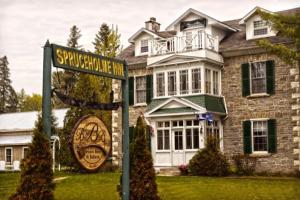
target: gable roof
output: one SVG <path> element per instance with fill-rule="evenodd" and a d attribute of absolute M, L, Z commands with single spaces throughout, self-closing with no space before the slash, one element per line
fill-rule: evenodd
<path fill-rule="evenodd" d="M 32 112 L 27 112 L 9 113 L 5 113 L 0 115 L 0 132 L 4 132 L 23 131 L 31 131 L 34 129 L 36 120 L 37 120 L 38 111 L 30 111 Z M 62 128 L 64 123 L 64 118 L 66 113 L 68 109 L 58 109 L 53 111 L 54 116 L 57 118 L 58 128 Z"/>
<path fill-rule="evenodd" d="M 245 24 L 246 21 L 251 17 L 259 10 L 264 11 L 262 12 L 272 13 L 272 12 L 260 7 L 257 6 L 254 8 L 242 18 L 239 22 L 239 24 Z"/>
<path fill-rule="evenodd" d="M 229 26 L 229 25 L 222 23 L 222 22 L 215 19 L 207 15 L 192 8 L 190 8 L 180 16 L 173 22 L 168 26 L 167 26 L 166 30 L 171 30 L 173 26 L 180 22 L 183 19 L 190 14 L 193 13 L 204 18 L 209 19 L 215 23 L 216 24 L 225 29 L 235 32 L 238 30 L 234 28 Z"/>
<path fill-rule="evenodd" d="M 153 32 L 145 28 L 142 28 L 138 30 L 135 34 L 131 36 L 128 40 L 130 43 L 134 43 L 135 39 L 142 33 L 146 33 L 154 37 L 161 37 L 159 36 Z"/>

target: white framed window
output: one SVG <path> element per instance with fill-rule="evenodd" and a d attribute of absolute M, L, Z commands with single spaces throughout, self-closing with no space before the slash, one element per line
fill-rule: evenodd
<path fill-rule="evenodd" d="M 266 93 L 267 88 L 266 85 L 267 84 L 266 79 L 266 62 L 254 62 L 256 63 L 251 63 L 250 71 L 251 77 L 250 86 L 251 84 L 251 93 L 253 94 Z"/>
<path fill-rule="evenodd" d="M 139 76 L 135 77 L 135 104 L 144 103 L 146 103 L 146 76 Z"/>
<path fill-rule="evenodd" d="M 212 93 L 211 92 L 211 85 L 212 87 L 211 82 L 211 70 L 206 68 L 205 71 L 205 92 L 208 94 Z"/>
<path fill-rule="evenodd" d="M 12 165 L 13 159 L 13 148 L 11 147 L 5 147 L 5 163 L 8 165 Z"/>
<path fill-rule="evenodd" d="M 186 50 L 191 50 L 192 49 L 193 37 L 192 31 L 187 31 L 185 34 L 185 40 Z"/>
<path fill-rule="evenodd" d="M 149 47 L 148 46 L 148 40 L 141 40 L 141 51 L 140 49 L 141 53 L 145 53 L 148 52 Z"/>
<path fill-rule="evenodd" d="M 213 71 L 213 94 L 215 95 L 219 95 L 219 72 L 217 71 Z"/>
<path fill-rule="evenodd" d="M 179 71 L 180 81 L 180 94 L 187 94 L 189 93 L 188 80 L 188 70 L 181 70 Z"/>
<path fill-rule="evenodd" d="M 257 121 L 253 120 L 252 122 L 251 120 L 252 130 L 252 148 L 253 152 L 268 152 L 268 125 L 267 120 L 259 120 Z"/>
<path fill-rule="evenodd" d="M 170 129 L 169 131 L 170 126 L 170 122 L 168 121 L 164 122 L 157 122 L 157 150 L 170 150 Z"/>
<path fill-rule="evenodd" d="M 188 150 L 195 149 L 199 149 L 200 147 L 200 136 L 199 121 L 197 120 L 187 120 L 186 123 L 186 128 L 185 132 L 186 140 L 186 149 L 190 149 Z"/>
<path fill-rule="evenodd" d="M 201 68 L 194 68 L 196 69 L 192 69 L 192 93 L 201 93 Z"/>
<path fill-rule="evenodd" d="M 156 76 L 156 93 L 158 97 L 163 96 L 165 96 L 165 77 L 164 73 L 157 73 Z"/>
<path fill-rule="evenodd" d="M 29 151 L 29 147 L 23 147 L 22 150 L 22 159 L 23 159 L 27 156 Z"/>
<path fill-rule="evenodd" d="M 169 96 L 176 95 L 177 91 L 176 86 L 176 71 L 172 71 L 168 72 L 168 94 Z"/>
<path fill-rule="evenodd" d="M 259 21 L 254 21 L 253 24 L 254 30 L 253 34 L 254 36 L 267 35 L 268 33 L 268 25 L 267 21 L 263 20 L 257 20 Z"/>
<path fill-rule="evenodd" d="M 214 121 L 210 123 L 211 122 L 206 121 L 206 133 L 207 135 L 211 135 L 217 138 L 218 139 L 220 139 L 220 132 L 219 121 L 214 120 Z"/>

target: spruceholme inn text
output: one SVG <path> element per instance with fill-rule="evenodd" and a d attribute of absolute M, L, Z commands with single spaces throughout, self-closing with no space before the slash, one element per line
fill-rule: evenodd
<path fill-rule="evenodd" d="M 70 48 L 62 47 L 57 45 L 53 45 L 53 51 L 54 65 L 59 66 L 63 68 L 70 68 L 80 70 L 86 70 L 96 73 L 94 74 L 101 73 L 102 73 L 114 76 L 122 77 L 124 76 L 124 72 L 123 65 L 125 63 L 112 59 L 108 59 L 101 56 L 96 56 L 93 54 L 86 52 L 80 51 Z"/>

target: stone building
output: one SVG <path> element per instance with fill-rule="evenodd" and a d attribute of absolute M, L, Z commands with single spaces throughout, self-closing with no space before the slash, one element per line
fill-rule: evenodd
<path fill-rule="evenodd" d="M 194 9 L 189 9 L 168 26 L 164 31 L 160 31 L 160 24 L 153 17 L 145 23 L 145 27 L 140 29 L 129 38 L 130 45 L 120 53 L 119 57 L 127 61 L 129 73 L 130 119 L 130 125 L 134 126 L 136 118 L 143 113 L 152 128 L 151 137 L 151 149 L 155 168 L 168 168 L 188 163 L 194 154 L 205 146 L 205 139 L 208 134 L 212 134 L 220 138 L 220 149 L 229 157 L 238 154 L 248 154 L 258 158 L 257 171 L 282 172 L 289 173 L 300 169 L 299 157 L 300 153 L 299 78 L 299 69 L 295 66 L 289 66 L 277 57 L 268 53 L 257 45 L 258 39 L 265 38 L 274 43 L 293 44 L 290 40 L 282 37 L 265 21 L 257 14 L 257 10 L 262 8 L 255 7 L 241 19 L 222 22 Z M 112 130 L 113 146 L 112 152 L 114 164 L 121 164 L 121 111 L 113 111 L 113 126 Z M 114 81 L 115 100 L 121 100 L 120 85 L 119 81 Z M 277 12 L 284 14 L 300 12 L 300 8 Z"/>

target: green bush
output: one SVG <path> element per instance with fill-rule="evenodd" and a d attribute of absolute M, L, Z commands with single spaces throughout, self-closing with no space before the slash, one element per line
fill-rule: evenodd
<path fill-rule="evenodd" d="M 207 139 L 206 146 L 203 150 L 199 150 L 193 157 L 190 161 L 189 164 L 189 169 L 192 175 L 205 176 L 225 176 L 229 174 L 229 166 L 228 162 L 226 158 L 220 151 L 218 147 L 218 139 L 212 136 L 208 136 Z"/>
<path fill-rule="evenodd" d="M 16 193 L 11 196 L 9 200 L 54 200 L 54 191 L 55 185 L 53 181 L 52 160 L 52 156 L 50 150 L 50 144 L 49 140 L 43 132 L 42 118 L 39 114 L 34 133 L 33 140 L 29 147 L 29 152 L 27 156 L 21 162 L 21 176 L 19 184 Z M 52 123 L 51 132 L 54 133 L 56 128 L 55 125 L 55 120 L 52 116 Z"/>
<path fill-rule="evenodd" d="M 236 174 L 239 175 L 253 175 L 256 169 L 257 158 L 253 157 L 251 157 L 247 154 L 243 155 L 244 154 L 237 154 L 239 155 L 234 155 L 232 158 L 234 162 L 236 169 Z"/>

